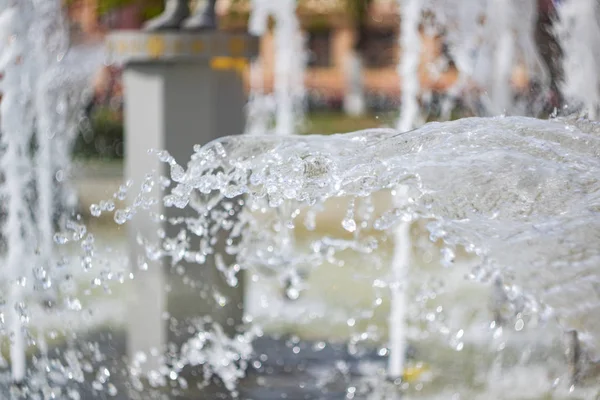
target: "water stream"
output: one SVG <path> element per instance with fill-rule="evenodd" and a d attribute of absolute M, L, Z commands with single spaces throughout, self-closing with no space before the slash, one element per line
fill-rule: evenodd
<path fill-rule="evenodd" d="M 600 184 L 598 180 L 599 124 L 581 119 L 546 121 L 521 117 L 475 118 L 446 123 L 432 123 L 406 134 L 391 130 L 376 130 L 324 137 L 230 137 L 197 149 L 187 168 L 178 165 L 163 151 L 158 156 L 171 165 L 172 187 L 164 202 L 167 207 L 193 207 L 199 215 L 180 222 L 201 239 L 201 249 L 192 248 L 182 237 L 164 249 L 153 249 L 152 254 L 189 259 L 212 252 L 211 238 L 223 230 L 232 243 L 225 251 L 236 256 L 234 264 L 219 267 L 233 285 L 239 271 L 247 270 L 269 275 L 306 276 L 325 263 L 345 267 L 337 253 L 350 252 L 374 265 L 384 264 L 377 250 L 391 239 L 394 227 L 403 221 L 427 221 L 426 228 L 432 241 L 441 241 L 440 261 L 451 276 L 457 253 L 465 252 L 476 261 L 468 270 L 456 269 L 461 278 L 488 286 L 488 301 L 459 305 L 464 319 L 452 322 L 462 341 L 476 340 L 474 330 L 485 328 L 490 339 L 502 334 L 502 329 L 521 331 L 546 326 L 555 333 L 551 337 L 575 329 L 590 360 L 597 359 L 599 325 L 600 299 L 597 270 L 600 223 L 597 212 Z M 281 238 L 284 231 L 316 229 L 301 217 L 332 199 L 350 197 L 349 208 L 338 223 L 348 234 L 342 238 L 325 235 L 291 249 Z M 401 205 L 356 210 L 356 204 L 379 192 L 401 187 L 406 187 L 408 201 Z M 221 211 L 232 206 L 234 201 L 244 205 L 240 215 Z M 431 334 L 450 328 L 433 324 L 424 329 Z M 391 289 L 394 281 L 386 278 L 372 284 Z M 427 295 L 434 299 L 445 290 L 442 286 Z M 476 313 L 486 316 L 471 322 L 465 315 Z M 358 321 L 363 310 L 359 309 L 348 320 Z M 489 349 L 490 354 L 502 354 L 503 347 Z M 133 210 L 124 215 L 122 222 L 140 210 Z M 427 314 L 427 306 L 418 311 Z M 440 318 L 452 320 L 451 314 Z M 369 338 L 369 328 L 362 332 Z"/>

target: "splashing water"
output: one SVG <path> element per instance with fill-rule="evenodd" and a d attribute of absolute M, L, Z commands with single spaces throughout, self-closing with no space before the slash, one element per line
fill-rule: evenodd
<path fill-rule="evenodd" d="M 335 264 L 346 252 L 373 261 L 379 257 L 372 249 L 383 248 L 395 226 L 402 222 L 424 221 L 432 241 L 441 241 L 440 261 L 452 271 L 458 253 L 465 252 L 474 260 L 468 271 L 458 269 L 453 273 L 491 287 L 489 303 L 456 305 L 466 314 L 477 311 L 486 315 L 482 325 L 489 326 L 495 312 L 503 317 L 492 324 L 514 325 L 519 332 L 557 320 L 557 331 L 576 329 L 591 360 L 597 357 L 600 341 L 598 319 L 589 317 L 600 315 L 600 277 L 597 272 L 600 225 L 598 214 L 600 195 L 599 167 L 600 126 L 592 121 L 571 119 L 547 121 L 518 117 L 485 119 L 475 118 L 446 123 L 432 123 L 403 135 L 393 130 L 375 130 L 325 137 L 228 137 L 198 148 L 186 170 L 164 153 L 160 157 L 170 165 L 173 185 L 164 200 L 167 207 L 185 208 L 189 206 L 198 211 L 198 216 L 184 221 L 190 231 L 201 237 L 203 254 L 219 251 L 209 245 L 219 230 L 227 234 L 230 243 L 225 252 L 236 257 L 234 264 L 218 267 L 233 285 L 240 271 L 257 271 L 262 274 L 304 277 L 320 265 Z M 407 201 L 379 207 L 377 213 L 346 211 L 337 222 L 352 238 L 334 240 L 323 236 L 292 246 L 280 237 L 300 231 L 302 217 L 336 199 L 351 198 L 349 211 L 359 203 L 399 187 L 405 187 Z M 174 249 L 172 240 L 159 254 L 194 260 L 197 251 L 184 239 Z M 459 340 L 451 339 L 449 344 L 461 351 L 471 331 L 470 325 L 481 323 L 462 318 L 454 322 Z M 234 201 L 244 206 L 237 215 L 221 211 Z M 432 334 L 448 331 L 448 325 L 433 325 L 426 328 Z M 376 285 L 392 289 L 394 279 Z M 358 316 L 353 314 L 348 326 L 355 327 Z M 427 319 L 423 303 L 417 314 Z M 487 331 L 490 338 L 498 336 L 498 330 Z M 301 229 L 314 230 L 314 224 Z"/>
<path fill-rule="evenodd" d="M 563 67 L 565 74 L 563 88 L 565 94 L 574 107 L 581 106 L 593 119 L 597 119 L 600 106 L 600 97 L 598 77 L 596 72 L 600 63 L 600 54 L 597 49 L 600 42 L 600 10 L 596 1 L 572 1 L 560 2 L 558 9 L 558 22 L 555 26 L 564 54 Z"/>
<path fill-rule="evenodd" d="M 169 221 L 182 230 L 138 233 L 147 260 L 167 259 L 175 269 L 182 260 L 209 269 L 206 258 L 215 252 L 215 267 L 233 287 L 243 272 L 258 280 L 274 279 L 288 297 L 274 318 L 299 324 L 320 321 L 323 330 L 339 325 L 351 355 L 362 356 L 374 345 L 380 358 L 389 355 L 389 336 L 374 323 L 379 314 L 389 315 L 387 297 L 399 296 L 402 307 L 391 321 L 408 320 L 407 340 L 434 349 L 421 355 L 432 363 L 435 381 L 411 381 L 409 370 L 389 394 L 378 363 L 358 363 L 358 382 L 349 362 L 338 359 L 330 370 L 315 372 L 319 393 L 325 393 L 336 382 L 343 382 L 345 397 L 396 398 L 398 387 L 419 398 L 490 398 L 499 393 L 511 398 L 552 396 L 567 367 L 547 348 L 564 331 L 576 330 L 581 340 L 581 359 L 593 366 L 600 349 L 600 278 L 597 267 L 600 256 L 600 164 L 600 125 L 584 119 L 539 120 L 519 117 L 504 117 L 429 124 L 410 132 L 375 130 L 326 137 L 258 136 L 227 137 L 197 148 L 186 168 L 162 151 L 156 155 L 170 167 L 170 178 L 124 184 L 112 198 L 91 207 L 94 216 L 112 212 L 116 224 L 123 225 L 137 213 L 153 216 L 155 192 L 165 190 L 164 207 L 192 209 L 193 216 Z M 74 52 L 66 53 L 64 26 L 52 26 L 59 19 L 59 2 L 20 0 L 7 6 L 0 15 L 1 39 L 5 42 L 0 63 L 5 74 L 1 109 L 6 253 L 2 265 L 7 277 L 2 336 L 11 338 L 11 380 L 26 383 L 25 397 L 84 399 L 82 387 L 91 386 L 93 396 L 120 395 L 112 381 L 117 373 L 95 342 L 80 343 L 76 326 L 65 328 L 72 343 L 53 360 L 27 327 L 38 322 L 31 310 L 39 298 L 33 287 L 47 293 L 55 286 L 67 310 L 80 314 L 87 309 L 74 293 L 72 278 L 55 279 L 53 268 L 66 263 L 56 257 L 47 237 L 53 237 L 55 245 L 78 244 L 83 273 L 95 270 L 90 286 L 110 291 L 110 283 L 133 280 L 133 274 L 116 270 L 97 255 L 94 237 L 81 222 L 68 221 L 60 232 L 54 232 L 55 202 L 49 180 L 68 174 L 67 155 L 82 99 L 79 95 L 90 73 Z M 219 325 L 201 317 L 193 337 L 178 348 L 168 347 L 164 365 L 148 377 L 150 386 L 187 388 L 184 369 L 202 367 L 202 386 L 217 376 L 228 391 L 235 393 L 242 379 L 268 359 L 250 344 L 263 335 L 261 318 L 248 312 L 246 329 L 229 338 Z M 411 239 L 417 243 L 411 253 L 421 253 L 440 268 L 412 263 L 411 254 L 390 251 L 390 243 Z M 300 295 L 300 288 L 312 288 L 325 297 L 328 287 L 344 297 L 333 306 Z M 141 360 L 128 360 L 126 376 L 135 391 L 144 391 L 136 366 Z M 282 2 L 282 29 L 294 33 L 293 2 Z M 295 109 L 290 99 L 281 102 L 280 119 L 288 134 Z M 25 352 L 31 343 L 40 347 L 28 369 Z M 134 184 L 142 188 L 131 205 L 122 204 Z M 294 336 L 287 341 L 293 355 L 305 350 Z M 316 355 L 331 346 L 320 339 L 310 348 Z M 58 38 L 25 29 L 30 25 L 56 33 Z M 463 73 L 473 75 L 476 63 L 465 59 Z M 227 237 L 222 255 L 215 242 L 221 234 Z M 414 56 L 403 71 L 414 79 Z M 35 136 L 38 148 L 33 159 L 27 148 Z M 370 290 L 361 304 L 359 286 L 366 283 Z M 463 294 L 466 287 L 484 288 L 479 295 Z M 390 271 L 390 257 L 406 267 Z M 598 393 L 597 376 L 591 375 L 591 391 Z M 217 305 L 230 301 L 213 290 Z M 515 50 L 502 49 L 498 63 Z M 416 18 L 417 3 L 405 11 Z M 406 29 L 415 35 L 417 24 L 407 24 Z M 506 92 L 493 100 L 504 105 Z M 418 125 L 413 112 L 408 125 Z M 56 314 L 66 322 L 67 311 Z M 535 376 L 537 384 L 522 381 Z M 349 279 L 337 271 L 351 271 Z M 418 86 L 407 95 L 417 96 Z"/>

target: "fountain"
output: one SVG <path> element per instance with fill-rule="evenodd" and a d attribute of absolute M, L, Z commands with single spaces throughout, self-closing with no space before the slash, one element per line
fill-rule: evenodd
<path fill-rule="evenodd" d="M 269 17 L 273 17 L 275 24 L 274 34 L 275 50 L 275 63 L 274 86 L 272 95 L 264 93 L 264 79 L 260 57 L 253 61 L 251 72 L 251 91 L 248 106 L 249 112 L 246 133 L 251 134 L 264 134 L 271 131 L 279 135 L 288 135 L 297 132 L 302 125 L 305 97 L 303 80 L 306 61 L 303 38 L 295 12 L 297 3 L 293 0 L 285 0 L 278 2 L 274 2 L 267 0 L 254 0 L 248 29 L 251 34 L 260 37 L 267 33 Z"/>
<path fill-rule="evenodd" d="M 97 241 L 78 217 L 57 219 L 54 186 L 68 175 L 67 157 L 49 157 L 68 153 L 90 69 L 68 49 L 58 1 L 21 0 L 1 3 L 0 32 L 5 45 L 0 62 L 4 74 L 1 106 L 3 195 L 5 199 L 3 263 L 6 278 L 0 331 L 10 349 L 1 365 L 8 373 L 0 378 L 0 390 L 5 398 L 280 398 L 473 398 L 596 398 L 600 393 L 600 277 L 596 269 L 600 256 L 600 125 L 589 118 L 570 115 L 544 120 L 521 116 L 500 116 L 421 125 L 418 76 L 420 20 L 423 11 L 434 7 L 414 0 L 401 1 L 403 58 L 398 69 L 405 86 L 398 129 L 376 129 L 334 136 L 294 136 L 296 71 L 280 69 L 276 97 L 278 134 L 226 135 L 243 131 L 239 66 L 254 53 L 250 39 L 207 32 L 117 32 L 108 40 L 111 54 L 126 58 L 128 150 L 127 170 L 131 179 L 113 197 L 91 207 L 91 215 L 110 214 L 118 226 L 128 226 L 132 266 L 105 259 Z M 513 67 L 532 40 L 533 29 L 511 26 L 517 5 L 500 10 L 496 1 L 479 2 L 475 9 L 500 18 L 491 25 L 482 24 L 483 45 L 467 41 L 468 30 L 477 25 L 478 13 L 465 7 L 439 11 L 435 24 L 448 27 L 461 78 L 448 96 L 478 98 L 487 114 L 524 112 L 509 85 Z M 564 28 L 558 32 L 565 49 L 565 95 L 594 115 L 595 95 L 577 89 L 573 60 L 588 66 L 580 50 L 570 49 Z M 117 314 L 126 304 L 129 332 L 100 326 L 100 340 L 88 329 L 102 314 L 93 297 L 97 288 L 113 295 L 116 303 L 107 303 L 106 314 Z M 280 50 L 297 33 L 293 1 L 278 7 Z M 589 7 L 560 10 L 561 24 L 589 17 Z M 263 32 L 268 8 L 257 8 L 253 21 L 253 32 Z M 221 97 L 211 84 L 216 81 L 231 94 Z M 279 55 L 292 64 L 293 45 Z M 207 107 L 189 108 L 200 94 Z M 518 16 L 533 24 L 533 8 Z M 587 44 L 597 39 L 595 30 L 585 30 Z M 60 330 L 47 321 L 53 318 L 68 324 Z M 62 256 L 70 251 L 79 261 L 72 264 Z M 120 341 L 129 334 L 129 355 Z M 138 294 L 137 303 L 118 293 Z M 474 60 L 469 53 L 473 48 L 482 51 Z M 540 66 L 525 59 L 531 72 Z M 481 86 L 470 92 L 473 81 Z"/>
<path fill-rule="evenodd" d="M 93 71 L 100 60 L 101 51 L 85 54 L 77 49 L 69 49 L 65 40 L 67 29 L 59 2 L 23 1 L 4 4 L 0 29 L 4 48 L 0 68 L 4 73 L 2 84 L 3 97 L 1 106 L 3 199 L 3 228 L 4 252 L 2 261 L 6 279 L 3 283 L 6 321 L 3 331 L 11 340 L 10 351 L 12 379 L 22 383 L 26 376 L 25 355 L 27 342 L 33 339 L 26 336 L 26 327 L 30 318 L 27 299 L 32 297 L 48 302 L 48 307 L 55 303 L 58 295 L 53 279 L 61 274 L 53 252 L 56 221 L 60 213 L 73 202 L 65 185 L 69 175 L 70 149 L 76 134 L 80 115 L 73 111 L 81 108 L 87 99 L 86 90 Z"/>

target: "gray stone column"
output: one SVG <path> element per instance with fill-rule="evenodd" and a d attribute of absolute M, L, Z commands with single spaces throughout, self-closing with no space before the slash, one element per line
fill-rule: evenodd
<path fill-rule="evenodd" d="M 148 154 L 149 149 L 167 150 L 179 164 L 185 166 L 190 158 L 195 144 L 204 144 L 219 137 L 243 133 L 245 121 L 244 107 L 246 103 L 242 72 L 249 58 L 257 54 L 258 44 L 256 38 L 215 32 L 199 33 L 171 32 L 158 34 L 132 31 L 109 34 L 107 41 L 108 56 L 124 65 L 123 81 L 125 98 L 126 178 L 133 180 L 130 202 L 139 192 L 140 186 L 147 174 L 169 176 L 165 164 L 160 163 L 157 156 Z M 127 225 L 129 237 L 132 270 L 135 274 L 129 307 L 128 330 L 128 351 L 130 358 L 144 352 L 147 359 L 141 371 L 156 369 L 168 342 L 179 345 L 189 337 L 189 318 L 209 316 L 232 334 L 243 319 L 243 279 L 236 288 L 229 287 L 210 259 L 203 265 L 180 263 L 178 272 L 164 261 L 150 263 L 145 271 L 138 269 L 138 260 L 143 250 L 136 242 L 139 233 L 158 242 L 156 232 L 163 228 L 169 237 L 174 237 L 180 227 L 175 228 L 164 222 L 154 222 L 146 212 L 137 214 Z M 155 188 L 158 203 L 153 211 L 162 214 L 167 218 L 195 214 L 191 209 L 179 210 L 163 207 L 162 193 Z M 228 299 L 227 306 L 218 305 L 212 293 L 216 290 Z M 196 287 L 188 282 L 200 284 Z"/>

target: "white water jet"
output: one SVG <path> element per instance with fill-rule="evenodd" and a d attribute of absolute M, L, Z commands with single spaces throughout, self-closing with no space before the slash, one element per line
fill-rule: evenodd
<path fill-rule="evenodd" d="M 418 98 L 420 91 L 419 69 L 421 52 L 421 39 L 419 29 L 423 3 L 419 0 L 401 0 L 398 2 L 401 15 L 401 25 L 400 46 L 402 50 L 400 63 L 398 70 L 400 76 L 402 93 L 400 118 L 397 124 L 398 131 L 407 131 L 414 128 L 420 123 L 419 118 L 419 103 Z"/>
<path fill-rule="evenodd" d="M 497 42 L 492 61 L 494 66 L 491 71 L 491 110 L 493 115 L 498 115 L 503 114 L 510 110 L 510 106 L 512 102 L 512 94 L 511 81 L 515 55 L 514 42 L 512 27 L 512 7 L 503 0 L 492 0 L 490 6 L 487 23 L 495 28 L 491 29 Z"/>
<path fill-rule="evenodd" d="M 13 381 L 22 382 L 25 378 L 26 370 L 24 326 L 22 321 L 24 308 L 24 291 L 22 279 L 31 278 L 26 269 L 33 260 L 33 254 L 26 249 L 26 243 L 32 243 L 34 234 L 26 206 L 30 203 L 26 189 L 30 182 L 26 179 L 30 174 L 32 166 L 27 154 L 30 140 L 33 133 L 33 121 L 26 107 L 21 106 L 29 101 L 26 89 L 30 84 L 30 76 L 21 72 L 31 66 L 32 59 L 23 55 L 27 44 L 27 36 L 26 27 L 29 22 L 26 11 L 27 4 L 23 2 L 3 10 L 0 30 L 5 48 L 0 66 L 4 73 L 2 89 L 3 97 L 0 106 L 0 125 L 2 133 L 1 139 L 5 149 L 1 159 L 5 185 L 2 193 L 6 203 L 7 216 L 3 228 L 3 232 L 7 247 L 7 253 L 5 257 L 6 273 L 9 282 L 7 301 L 9 313 L 10 360 Z"/>
<path fill-rule="evenodd" d="M 584 112 L 587 112 L 592 119 L 597 119 L 600 114 L 600 79 L 598 72 L 600 65 L 600 11 L 597 0 L 578 0 L 576 1 L 561 1 L 557 8 L 558 20 L 554 25 L 564 55 L 562 64 L 564 72 L 564 81 L 562 85 L 562 90 L 570 106 L 575 108 L 582 107 Z"/>
<path fill-rule="evenodd" d="M 262 61 L 259 57 L 250 64 L 250 90 L 247 108 L 245 133 L 252 135 L 260 135 L 269 131 L 272 124 L 272 117 L 274 114 L 275 105 L 272 96 L 265 92 L 264 83 L 264 75 Z"/>
<path fill-rule="evenodd" d="M 61 3 L 53 1 L 35 0 L 31 4 L 35 11 L 33 18 L 33 25 L 30 30 L 32 36 L 37 40 L 32 40 L 33 48 L 32 54 L 35 71 L 30 72 L 37 80 L 31 94 L 32 100 L 32 112 L 35 116 L 35 136 L 37 147 L 34 161 L 37 204 L 34 214 L 36 221 L 39 251 L 39 268 L 43 271 L 42 275 L 50 273 L 51 264 L 53 260 L 54 230 L 53 224 L 57 209 L 56 198 L 56 186 L 54 182 L 56 172 L 55 165 L 59 164 L 61 159 L 53 140 L 57 136 L 65 135 L 66 133 L 53 130 L 63 128 L 57 124 L 64 115 L 67 110 L 61 111 L 56 109 L 56 104 L 60 104 L 61 99 L 56 97 L 54 93 L 49 93 L 48 86 L 55 83 L 56 74 L 52 74 L 52 67 L 65 56 L 68 50 L 67 21 L 63 18 Z M 51 286 L 42 289 L 51 289 Z"/>
<path fill-rule="evenodd" d="M 441 115 L 442 120 L 449 120 L 452 108 L 458 100 L 473 113 L 480 116 L 499 115 L 506 112 L 511 114 L 537 116 L 543 107 L 541 98 L 546 92 L 548 85 L 548 76 L 542 63 L 534 38 L 538 11 L 536 2 L 532 1 L 524 2 L 485 0 L 462 2 L 431 0 L 424 3 L 423 8 L 429 13 L 434 35 L 440 35 L 457 70 L 457 79 L 444 94 Z M 543 91 L 528 102 L 528 94 L 526 90 L 522 93 L 517 93 L 513 80 L 518 67 L 522 75 L 519 79 L 542 84 Z"/>
<path fill-rule="evenodd" d="M 398 68 L 401 80 L 402 97 L 400 118 L 398 122 L 398 130 L 404 132 L 413 129 L 419 122 L 419 105 L 418 100 L 420 89 L 419 69 L 421 52 L 421 40 L 419 28 L 421 20 L 422 4 L 420 0 L 399 0 L 399 6 L 401 13 L 401 33 L 400 37 L 402 53 L 400 64 Z M 410 224 L 406 223 L 400 223 L 395 232 L 394 237 L 395 241 L 392 259 L 392 266 L 394 286 L 391 290 L 390 333 L 390 356 L 388 364 L 388 375 L 393 378 L 402 377 L 404 366 L 404 355 L 406 351 L 406 291 L 407 283 L 402 281 L 407 275 L 408 262 L 412 245 L 409 234 Z M 396 194 L 398 203 L 406 199 L 400 199 L 406 191 L 404 187 L 399 187 Z"/>
<path fill-rule="evenodd" d="M 68 31 L 60 1 L 26 0 L 4 4 L 0 10 L 0 38 L 3 48 L 0 58 L 0 69 L 4 74 L 1 87 L 0 126 L 3 151 L 1 162 L 4 181 L 2 195 L 5 200 L 6 217 L 2 225 L 3 236 L 6 241 L 6 252 L 3 266 L 8 283 L 6 304 L 8 308 L 12 381 L 21 382 L 26 378 L 26 330 L 29 319 L 28 298 L 46 300 L 50 290 L 56 290 L 52 274 L 54 235 L 54 222 L 57 215 L 57 183 L 65 179 L 70 149 L 77 127 L 79 111 L 86 98 L 83 88 L 88 84 L 93 70 L 80 59 L 76 64 L 76 70 L 65 71 L 62 62 L 68 48 Z M 99 58 L 95 57 L 93 64 L 98 65 Z M 56 178 L 57 172 L 63 175 L 61 179 Z"/>
<path fill-rule="evenodd" d="M 407 291 L 409 284 L 409 270 L 413 244 L 410 235 L 411 221 L 401 221 L 394 230 L 394 247 L 391 264 L 392 274 L 392 283 L 390 284 L 391 300 L 391 304 L 389 324 L 389 345 L 388 376 L 394 379 L 403 377 L 405 366 L 405 357 L 407 346 L 407 317 L 406 313 L 408 297 Z M 394 197 L 395 206 L 401 208 L 407 206 L 408 188 L 404 186 L 400 186 L 396 190 Z"/>
<path fill-rule="evenodd" d="M 353 49 L 348 52 L 345 62 L 344 68 L 346 84 L 346 93 L 344 97 L 344 110 L 346 114 L 357 117 L 358 116 L 364 115 L 366 107 L 363 77 L 364 70 L 361 57 L 355 49 Z"/>
<path fill-rule="evenodd" d="M 306 53 L 304 47 L 304 40 L 296 13 L 296 0 L 281 0 L 276 2 L 265 0 L 254 0 L 252 4 L 252 12 L 249 24 L 249 32 L 254 35 L 261 36 L 267 32 L 269 15 L 273 17 L 275 22 L 274 34 L 275 52 L 273 99 L 274 125 L 273 132 L 278 135 L 286 135 L 295 134 L 302 125 L 303 119 L 305 91 L 304 86 L 304 70 L 306 63 Z M 251 104 L 250 108 L 256 110 L 264 110 L 271 102 L 260 95 L 260 83 L 256 87 L 254 99 L 258 104 Z M 256 128 L 250 129 L 253 133 L 258 129 L 267 127 L 265 123 L 266 119 L 264 115 L 259 117 Z M 261 69 L 255 69 L 255 74 L 254 79 L 262 79 Z M 259 115 L 265 113 L 259 111 Z"/>

